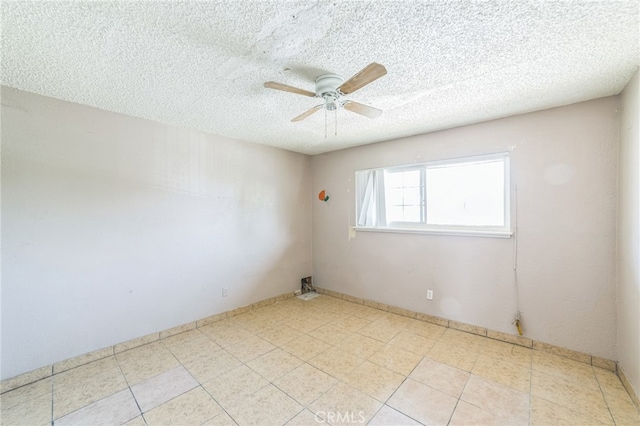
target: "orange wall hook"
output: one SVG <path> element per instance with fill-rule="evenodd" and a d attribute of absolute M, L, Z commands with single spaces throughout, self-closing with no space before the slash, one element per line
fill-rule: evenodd
<path fill-rule="evenodd" d="M 320 201 L 328 202 L 326 201 L 328 201 L 330 197 L 327 195 L 325 190 L 323 190 L 319 192 L 318 197 Z"/>

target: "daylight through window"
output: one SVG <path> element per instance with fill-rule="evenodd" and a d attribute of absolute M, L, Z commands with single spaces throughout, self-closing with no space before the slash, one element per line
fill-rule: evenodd
<path fill-rule="evenodd" d="M 462 232 L 495 234 L 501 236 L 510 236 L 509 209 L 509 158 L 507 153 L 441 161 L 415 165 L 356 171 L 357 228 L 367 230 L 404 231 L 408 230 L 458 233 Z"/>

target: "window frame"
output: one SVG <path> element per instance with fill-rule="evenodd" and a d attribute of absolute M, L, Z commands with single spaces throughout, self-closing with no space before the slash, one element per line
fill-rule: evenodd
<path fill-rule="evenodd" d="M 420 187 L 424 189 L 421 194 L 421 204 L 420 206 L 421 210 L 420 214 L 421 218 L 421 222 L 399 221 L 391 222 L 387 221 L 387 227 L 398 227 L 402 228 L 421 227 L 426 223 L 426 168 L 420 165 L 403 165 L 405 166 L 382 168 L 383 173 L 395 173 L 416 171 L 420 171 Z M 386 190 L 385 192 L 385 201 L 386 199 Z M 386 217 L 389 216 L 387 211 Z"/>
<path fill-rule="evenodd" d="M 393 172 L 407 171 L 421 169 L 423 194 L 423 222 L 386 222 L 381 226 L 360 226 L 356 223 L 353 228 L 358 231 L 408 233 L 447 235 L 478 236 L 506 238 L 510 238 L 513 233 L 511 226 L 511 172 L 509 151 L 488 154 L 444 159 L 420 163 L 356 170 L 355 173 L 379 170 Z M 443 225 L 427 224 L 427 205 L 429 201 L 427 191 L 427 170 L 431 168 L 497 161 L 502 161 L 504 169 L 503 174 L 503 214 L 504 226 L 456 225 Z M 357 199 L 356 201 L 356 217 L 360 212 Z"/>

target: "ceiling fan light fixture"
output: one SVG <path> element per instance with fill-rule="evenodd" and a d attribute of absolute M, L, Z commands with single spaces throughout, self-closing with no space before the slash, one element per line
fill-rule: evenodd
<path fill-rule="evenodd" d="M 325 74 L 316 78 L 315 83 L 315 93 L 284 84 L 272 81 L 264 82 L 264 87 L 288 92 L 310 97 L 323 98 L 324 104 L 316 106 L 291 120 L 293 122 L 301 121 L 320 109 L 325 109 L 325 130 L 327 125 L 326 114 L 327 111 L 336 111 L 343 106 L 346 110 L 371 118 L 376 118 L 383 112 L 379 109 L 362 104 L 346 99 L 340 99 L 345 95 L 350 94 L 385 75 L 387 72 L 384 66 L 375 62 L 370 64 L 347 80 L 335 74 Z M 336 136 L 337 134 L 337 115 L 336 117 Z"/>
<path fill-rule="evenodd" d="M 336 93 L 332 93 L 326 93 L 322 96 L 325 102 L 325 108 L 330 111 L 333 111 L 337 109 L 339 105 L 338 101 L 338 97 Z"/>

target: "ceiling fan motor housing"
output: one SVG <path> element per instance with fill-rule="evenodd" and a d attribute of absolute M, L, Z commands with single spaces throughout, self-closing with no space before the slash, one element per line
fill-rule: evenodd
<path fill-rule="evenodd" d="M 315 91 L 318 96 L 322 97 L 328 93 L 333 94 L 337 94 L 337 89 L 341 86 L 344 81 L 343 78 L 335 74 L 326 74 L 321 76 L 316 79 L 316 86 Z"/>
<path fill-rule="evenodd" d="M 334 74 L 324 74 L 315 79 L 315 92 L 310 91 L 272 81 L 265 82 L 264 87 L 293 93 L 304 96 L 310 97 L 323 98 L 324 104 L 317 105 L 296 117 L 291 120 L 293 122 L 301 121 L 319 110 L 332 111 L 342 108 L 369 118 L 376 118 L 383 112 L 379 109 L 363 104 L 342 98 L 343 96 L 348 95 L 383 76 L 387 73 L 386 68 L 380 64 L 373 62 L 354 75 L 346 81 L 338 75 Z"/>

